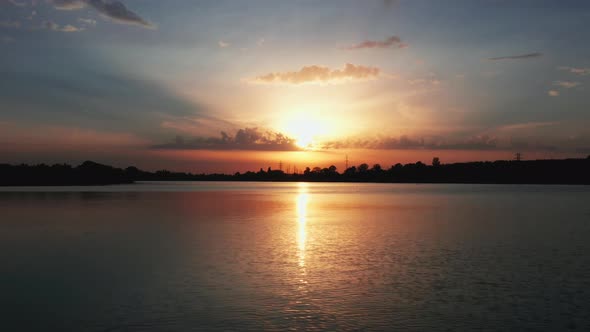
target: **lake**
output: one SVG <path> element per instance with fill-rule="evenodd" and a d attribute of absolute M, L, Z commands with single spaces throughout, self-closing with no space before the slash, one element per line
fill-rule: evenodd
<path fill-rule="evenodd" d="M 289 183 L 175 182 L 145 183 L 131 185 L 80 187 L 0 188 L 0 300 L 3 330 L 142 331 L 313 330 L 490 331 L 543 330 L 590 330 L 590 186 Z"/>

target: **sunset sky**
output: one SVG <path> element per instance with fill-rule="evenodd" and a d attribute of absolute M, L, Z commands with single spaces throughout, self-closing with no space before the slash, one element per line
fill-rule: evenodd
<path fill-rule="evenodd" d="M 164 168 L 197 172 L 235 172 L 283 165 L 298 168 L 335 165 L 342 171 L 347 154 L 351 165 L 365 162 L 388 167 L 399 162 L 431 161 L 437 155 L 443 163 L 458 161 L 512 159 L 515 152 L 522 152 L 525 159 L 588 156 L 590 147 L 590 1 L 495 0 L 483 1 L 338 0 L 324 1 L 63 0 L 0 0 L 0 163 L 78 163 L 88 159 L 121 167 L 132 165 L 151 170 Z"/>

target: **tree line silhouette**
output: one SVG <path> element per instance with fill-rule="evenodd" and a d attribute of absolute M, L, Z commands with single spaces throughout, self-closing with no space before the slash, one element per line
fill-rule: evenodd
<path fill-rule="evenodd" d="M 76 167 L 66 164 L 44 165 L 28 165 L 24 164 L 18 165 L 0 164 L 0 186 L 85 185 L 100 185 L 133 183 L 137 181 L 298 181 L 321 182 L 369 182 L 392 183 L 453 183 L 516 184 L 590 184 L 590 156 L 585 159 L 576 159 L 515 161 L 473 162 L 442 164 L 438 158 L 434 158 L 430 166 L 419 161 L 403 165 L 399 163 L 385 169 L 379 164 L 369 165 L 365 163 L 350 167 L 339 173 L 336 166 L 307 168 L 301 173 L 287 173 L 281 170 L 274 170 L 269 167 L 255 172 L 249 171 L 244 173 L 226 174 L 197 174 L 164 170 L 152 172 L 144 171 L 132 166 L 123 169 L 88 161 Z"/>

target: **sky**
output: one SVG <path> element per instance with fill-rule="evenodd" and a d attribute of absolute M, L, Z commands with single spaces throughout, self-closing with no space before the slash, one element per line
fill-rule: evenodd
<path fill-rule="evenodd" d="M 87 159 L 120 167 L 134 165 L 147 170 L 166 169 L 197 172 L 236 172 L 270 167 L 291 170 L 334 165 L 342 172 L 348 155 L 349 165 L 380 163 L 383 167 L 417 161 L 428 163 L 436 156 L 444 163 L 479 160 L 512 159 L 517 151 L 526 159 L 586 157 L 590 152 L 590 1 L 499 0 L 477 1 L 368 0 L 234 1 L 157 0 L 0 0 L 0 163 L 79 163 Z"/>

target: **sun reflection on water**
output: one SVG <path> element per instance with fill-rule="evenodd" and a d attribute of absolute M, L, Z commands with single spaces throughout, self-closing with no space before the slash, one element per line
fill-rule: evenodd
<path fill-rule="evenodd" d="M 298 227 L 297 238 L 298 250 L 299 266 L 303 269 L 305 266 L 305 255 L 307 232 L 306 228 L 307 218 L 307 207 L 309 202 L 308 183 L 299 183 L 298 193 L 296 197 L 296 210 Z"/>

